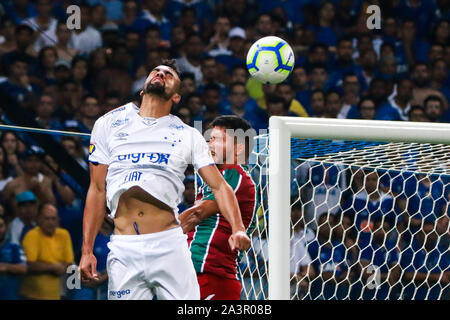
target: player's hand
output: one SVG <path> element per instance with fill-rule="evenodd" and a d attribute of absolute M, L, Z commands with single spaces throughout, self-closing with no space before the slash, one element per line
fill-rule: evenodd
<path fill-rule="evenodd" d="M 81 278 L 83 282 L 95 280 L 98 280 L 99 278 L 96 268 L 97 264 L 97 260 L 95 256 L 91 253 L 92 254 L 83 254 L 80 261 L 79 267 Z"/>
<path fill-rule="evenodd" d="M 247 250 L 250 248 L 251 242 L 250 238 L 247 235 L 244 231 L 235 231 L 230 237 L 228 241 L 231 249 L 232 251 L 237 250 Z"/>
<path fill-rule="evenodd" d="M 201 221 L 199 214 L 198 208 L 194 206 L 182 212 L 179 216 L 180 223 L 183 231 L 185 233 L 187 233 L 193 230 Z"/>

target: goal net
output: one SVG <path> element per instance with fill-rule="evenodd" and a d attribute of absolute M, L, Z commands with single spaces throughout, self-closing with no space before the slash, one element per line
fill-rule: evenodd
<path fill-rule="evenodd" d="M 251 160 L 251 173 L 257 185 L 260 201 L 256 216 L 256 224 L 252 234 L 252 247 L 244 253 L 239 265 L 239 272 L 242 284 L 242 299 L 406 299 L 450 299 L 449 205 L 450 201 L 450 126 L 410 123 L 324 119 L 295 119 L 283 117 L 283 127 L 271 127 L 271 135 L 257 136 Z M 269 146 L 274 149 L 269 156 Z M 276 165 L 269 166 L 269 160 Z"/>

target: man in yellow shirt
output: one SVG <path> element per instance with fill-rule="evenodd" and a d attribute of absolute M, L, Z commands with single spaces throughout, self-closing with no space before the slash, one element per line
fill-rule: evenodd
<path fill-rule="evenodd" d="M 70 236 L 67 230 L 58 227 L 58 213 L 56 208 L 51 204 L 45 204 L 40 207 L 37 218 L 38 226 L 28 232 L 23 241 L 23 248 L 27 257 L 28 273 L 24 278 L 21 284 L 20 294 L 23 298 L 30 299 L 38 299 L 59 300 L 61 297 L 61 278 L 66 272 L 68 266 L 74 262 L 74 255 Z"/>
<path fill-rule="evenodd" d="M 289 111 L 292 116 L 308 117 L 309 116 L 305 108 L 299 101 L 295 99 L 295 92 L 292 87 L 289 83 L 273 84 L 263 84 L 251 77 L 246 84 L 246 88 L 248 92 L 250 97 L 256 100 L 259 107 L 264 110 L 267 110 L 267 97 L 271 95 L 276 95 L 281 97 L 286 100 L 289 105 Z"/>

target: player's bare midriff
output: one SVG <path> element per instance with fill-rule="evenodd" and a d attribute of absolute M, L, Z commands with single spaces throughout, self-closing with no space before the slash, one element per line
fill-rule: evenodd
<path fill-rule="evenodd" d="M 152 196 L 141 188 L 137 186 L 131 188 L 122 194 L 119 200 L 118 207 L 114 220 L 115 227 L 114 234 L 119 235 L 128 235 L 145 234 L 159 232 L 178 226 L 172 209 L 168 206 Z"/>

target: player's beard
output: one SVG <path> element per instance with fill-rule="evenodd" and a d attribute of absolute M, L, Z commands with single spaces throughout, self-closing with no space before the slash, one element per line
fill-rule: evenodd
<path fill-rule="evenodd" d="M 158 96 L 164 98 L 165 100 L 169 100 L 170 99 L 170 95 L 166 92 L 166 88 L 164 83 L 156 82 L 155 83 L 149 82 L 144 88 L 144 94 L 149 94 Z"/>

